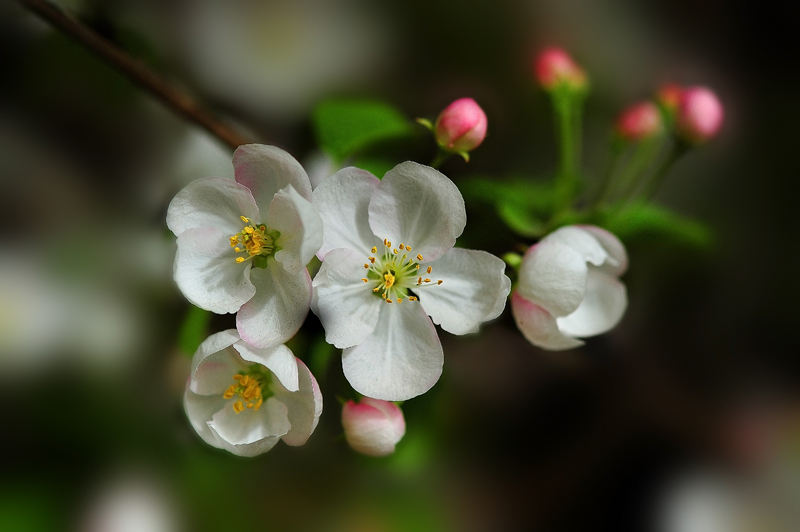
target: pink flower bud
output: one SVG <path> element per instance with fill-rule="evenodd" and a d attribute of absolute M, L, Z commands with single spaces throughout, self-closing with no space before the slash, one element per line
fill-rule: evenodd
<path fill-rule="evenodd" d="M 698 144 L 707 141 L 716 136 L 723 122 L 724 110 L 717 96 L 710 90 L 704 87 L 691 87 L 682 91 L 677 113 L 676 128 L 679 136 L 690 143 Z"/>
<path fill-rule="evenodd" d="M 549 90 L 563 83 L 575 89 L 583 88 L 586 83 L 586 77 L 585 73 L 573 60 L 567 52 L 562 49 L 553 47 L 545 49 L 537 56 L 534 68 L 537 79 L 544 89 Z"/>
<path fill-rule="evenodd" d="M 487 117 L 479 105 L 472 98 L 461 98 L 452 103 L 440 113 L 435 123 L 434 130 L 437 142 L 442 148 L 448 151 L 457 153 L 468 152 L 479 146 L 485 138 L 487 126 Z"/>
<path fill-rule="evenodd" d="M 671 113 L 674 113 L 678 108 L 683 90 L 680 85 L 673 83 L 668 83 L 659 88 L 656 94 L 656 101 L 666 110 Z"/>
<path fill-rule="evenodd" d="M 395 446 L 405 434 L 405 421 L 401 410 L 395 403 L 364 397 L 359 405 L 351 400 L 344 405 L 342 412 L 342 423 L 348 444 L 356 451 L 369 456 L 385 456 L 394 452 Z"/>
<path fill-rule="evenodd" d="M 628 141 L 637 141 L 650 136 L 656 133 L 662 129 L 662 120 L 660 112 L 654 103 L 648 102 L 640 102 L 629 107 L 621 113 L 617 121 L 616 130 L 620 137 Z"/>

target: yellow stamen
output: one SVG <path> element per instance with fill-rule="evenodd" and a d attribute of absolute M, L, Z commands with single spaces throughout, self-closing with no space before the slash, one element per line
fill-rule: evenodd
<path fill-rule="evenodd" d="M 233 408 L 236 413 L 241 413 L 244 409 L 243 402 L 241 401 L 237 401 L 233 404 Z"/>
<path fill-rule="evenodd" d="M 409 251 L 413 250 L 412 249 L 411 246 L 406 246 L 406 250 Z"/>
<path fill-rule="evenodd" d="M 431 279 L 430 278 L 426 278 L 425 277 L 424 282 L 427 283 L 431 282 Z"/>
<path fill-rule="evenodd" d="M 404 245 L 402 242 L 399 246 L 399 249 L 402 250 L 404 249 Z"/>
<path fill-rule="evenodd" d="M 365 263 L 364 266 L 365 269 L 369 269 L 369 264 Z"/>
<path fill-rule="evenodd" d="M 241 257 L 237 257 L 236 260 L 237 263 L 240 263 L 244 262 L 245 259 Z"/>
<path fill-rule="evenodd" d="M 438 280 L 437 283 L 437 285 L 441 285 L 443 282 L 443 280 Z"/>
<path fill-rule="evenodd" d="M 375 257 L 369 257 L 369 259 L 370 263 L 374 264 L 376 259 Z"/>
<path fill-rule="evenodd" d="M 399 253 L 396 247 L 394 250 L 393 248 L 393 254 L 397 255 Z"/>
<path fill-rule="evenodd" d="M 387 289 L 392 287 L 395 281 L 395 276 L 391 273 L 389 272 L 384 275 L 385 282 L 385 286 Z"/>
<path fill-rule="evenodd" d="M 427 272 L 429 275 L 432 271 L 432 267 L 430 266 L 428 266 L 427 271 Z"/>
<path fill-rule="evenodd" d="M 414 296 L 410 296 L 408 297 L 409 301 L 417 301 L 417 298 Z"/>
<path fill-rule="evenodd" d="M 424 260 L 422 255 L 421 254 L 417 254 L 416 258 L 420 261 Z"/>
<path fill-rule="evenodd" d="M 390 299 L 386 299 L 386 302 L 391 304 L 392 302 L 392 300 Z"/>
<path fill-rule="evenodd" d="M 418 285 L 422 284 L 423 280 L 422 277 L 419 277 L 417 282 L 417 286 Z"/>
<path fill-rule="evenodd" d="M 417 262 L 417 264 L 415 264 L 415 268 L 418 269 L 420 268 L 420 266 Z"/>
<path fill-rule="evenodd" d="M 381 287 L 375 287 L 373 290 L 373 292 L 378 292 L 380 288 Z"/>
<path fill-rule="evenodd" d="M 249 223 L 250 220 L 246 217 L 244 216 L 240 216 L 240 218 L 243 222 L 248 223 Z"/>
<path fill-rule="evenodd" d="M 377 253 L 377 247 L 373 246 L 371 249 L 371 253 Z"/>
<path fill-rule="evenodd" d="M 368 279 L 366 278 L 362 278 L 361 280 L 366 283 L 368 282 Z"/>
<path fill-rule="evenodd" d="M 397 301 L 398 304 L 402 302 L 402 298 L 398 298 Z"/>

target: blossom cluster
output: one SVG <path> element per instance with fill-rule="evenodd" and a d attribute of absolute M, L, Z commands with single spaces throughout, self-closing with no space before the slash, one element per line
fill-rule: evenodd
<path fill-rule="evenodd" d="M 195 353 L 185 395 L 185 410 L 194 429 L 206 443 L 246 457 L 264 453 L 282 439 L 287 445 L 302 445 L 312 435 L 322 411 L 322 397 L 317 381 L 301 360 L 285 345 L 300 329 L 311 309 L 325 329 L 325 340 L 342 351 L 342 372 L 361 400 L 345 402 L 341 419 L 345 438 L 353 449 L 373 457 L 391 454 L 405 432 L 405 420 L 397 403 L 430 391 L 442 374 L 445 354 L 435 326 L 457 336 L 477 332 L 481 324 L 500 317 L 509 298 L 516 326 L 530 343 L 545 350 L 563 350 L 583 346 L 583 339 L 609 331 L 621 320 L 627 307 L 627 290 L 619 278 L 628 268 L 627 252 L 621 241 L 608 230 L 590 224 L 563 225 L 579 188 L 578 132 L 575 119 L 590 86 L 586 72 L 563 50 L 549 47 L 535 59 L 534 74 L 541 87 L 551 95 L 561 129 L 561 165 L 554 178 L 554 217 L 546 227 L 555 228 L 520 255 L 505 256 L 517 279 L 513 292 L 506 262 L 489 253 L 455 246 L 467 223 L 465 202 L 456 184 L 435 168 L 410 161 L 397 164 L 380 179 L 366 170 L 346 166 L 321 180 L 314 189 L 304 169 L 291 155 L 276 147 L 252 144 L 240 146 L 233 155 L 234 179 L 207 177 L 191 183 L 177 194 L 168 208 L 167 224 L 178 239 L 173 277 L 190 303 L 214 313 L 236 313 L 236 328 L 212 334 Z M 659 90 L 656 101 L 636 104 L 621 114 L 616 125 L 616 146 L 639 146 L 630 168 L 607 183 L 595 206 L 614 196 L 622 206 L 637 189 L 636 174 L 654 160 L 650 139 L 669 129 L 674 135 L 673 156 L 716 135 L 724 116 L 717 97 L 706 88 L 668 85 Z M 486 136 L 487 116 L 474 100 L 461 97 L 441 112 L 435 123 L 418 118 L 433 134 L 440 153 L 431 165 L 436 166 L 455 153 L 469 161 L 469 152 L 479 146 Z"/>

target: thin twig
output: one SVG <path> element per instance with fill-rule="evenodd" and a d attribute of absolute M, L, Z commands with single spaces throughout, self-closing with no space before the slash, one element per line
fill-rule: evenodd
<path fill-rule="evenodd" d="M 24 6 L 93 52 L 134 83 L 149 91 L 180 115 L 202 127 L 233 149 L 240 145 L 250 143 L 248 139 L 231 129 L 202 107 L 191 97 L 169 85 L 141 62 L 128 54 L 46 0 L 20 0 Z"/>

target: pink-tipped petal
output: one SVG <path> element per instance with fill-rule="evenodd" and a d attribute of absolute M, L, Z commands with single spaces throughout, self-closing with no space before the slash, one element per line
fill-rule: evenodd
<path fill-rule="evenodd" d="M 555 351 L 580 347 L 584 342 L 575 338 L 568 337 L 561 333 L 554 317 L 543 308 L 524 298 L 514 291 L 511 302 L 512 312 L 518 327 L 528 341 L 541 348 Z"/>

